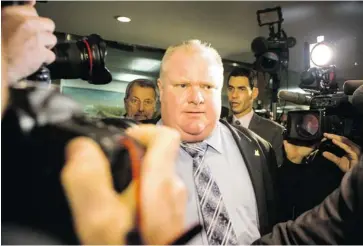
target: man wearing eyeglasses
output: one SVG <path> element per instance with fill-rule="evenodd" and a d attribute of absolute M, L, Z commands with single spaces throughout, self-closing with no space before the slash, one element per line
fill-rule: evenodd
<path fill-rule="evenodd" d="M 156 108 L 157 96 L 157 92 L 156 85 L 153 81 L 145 79 L 138 79 L 129 83 L 127 87 L 125 96 L 124 101 L 126 112 L 125 117 L 138 121 L 152 119 L 154 113 Z"/>

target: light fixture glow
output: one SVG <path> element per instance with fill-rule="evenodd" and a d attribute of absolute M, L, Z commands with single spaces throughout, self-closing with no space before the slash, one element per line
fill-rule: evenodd
<path fill-rule="evenodd" d="M 331 47 L 325 43 L 319 43 L 312 49 L 311 54 L 311 60 L 315 65 L 320 67 L 330 65 L 331 62 L 333 57 L 333 51 Z"/>
<path fill-rule="evenodd" d="M 122 16 L 117 16 L 116 19 L 120 22 L 127 23 L 131 21 L 132 20 L 128 17 Z"/>
<path fill-rule="evenodd" d="M 153 72 L 155 73 L 159 71 L 160 69 L 161 62 L 160 60 L 145 58 L 134 58 L 129 65 L 129 69 L 135 71 L 149 72 Z"/>
<path fill-rule="evenodd" d="M 113 73 L 112 75 L 114 80 L 120 81 L 123 82 L 127 82 L 127 83 L 132 81 L 136 79 L 151 79 L 153 78 L 142 75 L 127 73 Z"/>
<path fill-rule="evenodd" d="M 317 43 L 323 42 L 324 40 L 324 36 L 318 36 L 317 39 Z"/>

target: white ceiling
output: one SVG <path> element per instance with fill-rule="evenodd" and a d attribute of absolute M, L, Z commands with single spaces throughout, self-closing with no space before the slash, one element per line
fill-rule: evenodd
<path fill-rule="evenodd" d="M 163 2 L 144 2 L 134 1 L 108 2 L 104 1 L 100 2 L 89 1 L 67 2 L 48 1 L 50 2 L 37 4 L 37 8 L 40 15 L 52 18 L 55 22 L 57 31 L 82 35 L 99 33 L 104 39 L 161 48 L 165 48 L 170 45 L 187 39 L 194 38 L 209 42 L 219 51 L 223 58 L 249 62 L 253 62 L 253 56 L 250 51 L 250 43 L 256 36 L 268 34 L 267 28 L 259 28 L 256 18 L 256 10 L 278 5 L 282 6 L 285 21 L 283 26 L 288 35 L 297 37 L 298 44 L 290 51 L 290 69 L 297 71 L 303 71 L 303 41 L 315 42 L 318 35 L 324 35 L 336 42 L 349 43 L 352 50 L 350 56 L 343 58 L 350 64 L 353 60 L 358 61 L 359 66 L 346 66 L 355 71 L 363 71 L 363 50 L 356 45 L 363 42 L 363 2 L 240 2 L 236 1 L 212 2 L 173 1 Z M 133 20 L 129 23 L 119 23 L 113 17 L 118 15 L 127 16 Z M 352 45 L 357 46 L 353 50 Z"/>

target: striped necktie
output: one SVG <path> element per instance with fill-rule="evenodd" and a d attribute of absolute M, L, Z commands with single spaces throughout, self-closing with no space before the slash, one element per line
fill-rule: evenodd
<path fill-rule="evenodd" d="M 209 245 L 237 245 L 237 238 L 235 233 L 220 191 L 216 182 L 211 173 L 209 166 L 205 163 L 203 161 L 208 145 L 204 142 L 201 143 L 191 144 L 182 143 L 181 147 L 193 158 L 193 167 L 194 179 L 198 196 L 199 203 L 204 223 L 204 228 L 206 231 Z"/>

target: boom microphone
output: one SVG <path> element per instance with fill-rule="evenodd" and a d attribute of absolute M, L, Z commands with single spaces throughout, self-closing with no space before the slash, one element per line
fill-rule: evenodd
<path fill-rule="evenodd" d="M 279 90 L 278 96 L 279 98 L 292 103 L 300 105 L 310 105 L 311 99 L 312 98 L 308 95 L 302 94 L 303 93 L 298 93 L 287 91 L 281 90 L 280 92 Z"/>
<path fill-rule="evenodd" d="M 349 95 L 353 95 L 354 91 L 359 87 L 363 85 L 363 80 L 348 80 L 344 82 L 343 86 L 344 94 Z"/>

